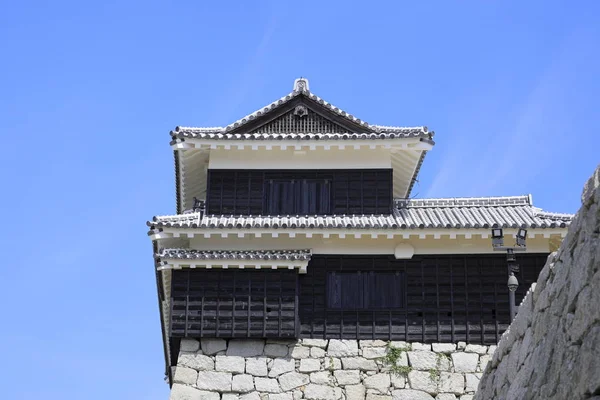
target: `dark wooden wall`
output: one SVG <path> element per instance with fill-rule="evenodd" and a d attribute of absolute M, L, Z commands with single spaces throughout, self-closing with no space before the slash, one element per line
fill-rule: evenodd
<path fill-rule="evenodd" d="M 300 275 L 300 305 L 301 337 L 326 338 L 401 340 L 424 342 L 462 342 L 482 344 L 495 344 L 509 325 L 509 317 L 506 262 L 504 254 L 492 255 L 415 256 L 409 260 L 397 260 L 392 256 L 334 256 L 314 255 L 310 262 L 307 275 Z M 350 310 L 328 309 L 326 288 L 327 274 L 332 271 L 400 271 L 404 276 L 405 286 L 404 294 L 406 307 L 386 310 Z M 516 295 L 517 305 L 537 277 L 547 258 L 547 254 L 521 254 L 516 257 L 522 269 L 517 275 L 520 285 Z"/>
<path fill-rule="evenodd" d="M 171 333 L 173 337 L 260 337 L 293 338 L 299 334 L 298 309 L 298 273 L 294 270 L 229 270 L 185 269 L 173 271 L 172 280 Z"/>
<path fill-rule="evenodd" d="M 266 185 L 269 179 L 328 179 L 332 182 L 330 214 L 391 214 L 392 200 L 392 169 L 334 170 L 231 170 L 209 169 L 208 174 L 207 201 L 206 210 L 207 214 L 228 215 L 234 214 L 241 215 L 266 215 Z"/>
<path fill-rule="evenodd" d="M 296 337 L 399 340 L 426 342 L 463 342 L 481 344 L 495 344 L 508 326 L 509 320 L 506 263 L 504 254 L 492 255 L 416 256 L 409 260 L 397 260 L 392 256 L 336 256 L 314 255 L 309 264 L 307 274 L 301 275 L 291 270 L 222 270 L 188 269 L 173 271 L 172 292 L 171 332 L 173 337 L 255 337 L 291 338 Z M 404 298 L 396 303 L 404 306 L 391 309 L 356 310 L 327 307 L 327 274 L 334 271 L 395 272 L 401 274 L 404 287 L 397 289 Z M 518 305 L 529 287 L 536 280 L 548 254 L 520 254 L 516 257 L 521 267 L 517 275 L 520 283 L 516 296 Z"/>

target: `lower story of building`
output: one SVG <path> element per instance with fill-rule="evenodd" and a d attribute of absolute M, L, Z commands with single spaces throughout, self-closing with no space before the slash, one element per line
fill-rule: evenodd
<path fill-rule="evenodd" d="M 478 255 L 416 255 L 410 259 L 401 260 L 385 255 L 312 255 L 305 275 L 293 270 L 187 269 L 174 270 L 171 282 L 170 317 L 168 330 L 170 338 L 171 365 L 176 365 L 181 338 L 241 338 L 393 340 L 427 343 L 443 343 L 496 344 L 510 322 L 506 256 L 502 254 Z M 516 274 L 520 284 L 516 292 L 516 304 L 520 303 L 527 290 L 536 279 L 546 260 L 548 254 L 519 254 L 520 269 Z"/>

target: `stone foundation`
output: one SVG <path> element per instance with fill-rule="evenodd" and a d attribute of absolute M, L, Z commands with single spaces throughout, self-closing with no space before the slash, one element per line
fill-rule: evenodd
<path fill-rule="evenodd" d="M 336 340 L 306 339 L 297 341 L 204 339 L 200 341 L 183 339 L 177 365 L 174 369 L 174 381 L 170 399 L 175 400 L 297 400 L 301 399 L 316 400 L 447 400 L 455 399 L 471 400 L 478 385 L 481 375 L 497 346 L 467 345 L 463 343 L 453 344 L 430 344 L 395 342 L 376 340 Z M 390 361 L 384 361 L 389 346 L 402 350 L 396 352 L 395 362 L 398 367 L 396 372 L 390 372 Z"/>

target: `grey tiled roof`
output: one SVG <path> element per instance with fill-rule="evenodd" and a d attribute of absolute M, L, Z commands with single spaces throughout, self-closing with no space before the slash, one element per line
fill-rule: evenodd
<path fill-rule="evenodd" d="M 295 81 L 293 91 L 283 97 L 224 127 L 178 127 L 170 133 L 173 138 L 195 138 L 217 140 L 339 140 L 395 139 L 393 138 L 421 137 L 429 139 L 433 138 L 434 132 L 429 132 L 427 127 L 408 127 L 373 125 L 359 119 L 319 97 L 308 89 L 308 79 L 300 78 Z M 244 125 L 276 110 L 299 96 L 303 96 L 315 102 L 340 117 L 363 128 L 368 133 L 356 133 L 350 132 L 342 134 L 331 133 L 327 134 L 318 133 L 310 134 L 296 134 L 292 133 L 274 134 L 230 134 L 231 131 L 236 130 Z"/>
<path fill-rule="evenodd" d="M 221 250 L 209 251 L 178 248 L 179 249 L 162 249 L 154 256 L 158 259 L 196 260 L 268 260 L 291 261 L 308 261 L 311 257 L 311 250 L 304 250 Z"/>
<path fill-rule="evenodd" d="M 574 216 L 567 214 L 560 214 L 544 212 L 532 205 L 530 196 L 510 197 L 431 199 L 406 199 L 396 200 L 393 213 L 388 215 L 343 215 L 321 216 L 245 216 L 203 215 L 199 212 L 173 216 L 159 216 L 147 224 L 152 228 L 169 227 L 211 229 L 392 229 L 471 228 L 475 229 L 495 227 L 518 228 L 562 228 L 567 227 Z"/>
<path fill-rule="evenodd" d="M 206 131 L 205 128 L 179 127 L 170 133 L 175 138 L 190 138 L 212 140 L 227 140 L 231 141 L 248 140 L 299 140 L 303 141 L 316 140 L 367 140 L 388 139 L 411 138 L 422 138 L 429 139 L 433 136 L 433 132 L 428 132 L 426 127 L 410 127 L 402 128 L 398 127 L 391 130 L 362 133 L 299 133 L 242 133 L 228 134 L 224 130 L 218 131 Z"/>

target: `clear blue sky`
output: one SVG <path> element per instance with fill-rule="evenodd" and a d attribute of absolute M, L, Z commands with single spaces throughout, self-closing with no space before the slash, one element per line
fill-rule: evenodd
<path fill-rule="evenodd" d="M 600 3 L 593 1 L 418 2 L 334 2 L 308 2 L 94 1 L 5 1 L 0 7 L 0 118 L 3 143 L 1 165 L 4 261 L 1 268 L 2 296 L 0 399 L 167 399 L 152 257 L 145 222 L 154 215 L 175 212 L 173 160 L 167 132 L 176 126 L 222 126 L 290 92 L 295 77 L 308 76 L 312 91 L 370 123 L 397 125 L 426 125 L 436 132 L 436 146 L 427 158 L 414 193 L 419 196 L 473 196 L 533 194 L 535 204 L 549 211 L 576 212 L 583 183 L 600 160 L 598 94 L 600 90 Z"/>

